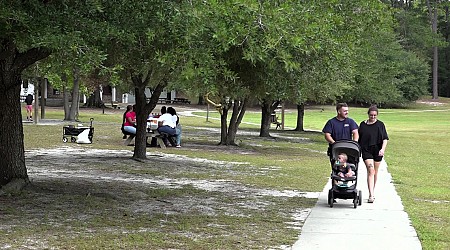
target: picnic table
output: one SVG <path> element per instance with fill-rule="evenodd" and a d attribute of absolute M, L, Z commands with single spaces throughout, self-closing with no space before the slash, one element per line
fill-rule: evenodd
<path fill-rule="evenodd" d="M 162 148 L 166 148 L 166 147 L 162 138 L 158 132 L 153 131 L 151 132 L 146 132 L 146 136 L 147 140 L 150 136 L 150 138 L 154 138 L 153 137 L 157 139 L 158 145 Z M 130 145 L 131 141 L 135 138 L 135 135 L 131 135 L 125 140 L 124 145 Z"/>
<path fill-rule="evenodd" d="M 191 102 L 186 98 L 174 98 L 172 102 L 175 103 L 181 103 L 190 104 Z"/>
<path fill-rule="evenodd" d="M 171 103 L 171 100 L 167 100 L 167 98 L 159 98 L 157 103 L 165 104 L 167 103 Z M 146 101 L 149 102 L 150 100 L 150 98 L 146 98 Z"/>
<path fill-rule="evenodd" d="M 162 138 L 158 132 L 157 131 L 158 123 L 157 118 L 148 118 L 147 123 L 147 127 L 146 138 L 156 138 L 158 143 L 159 144 L 161 148 L 166 148 L 165 144 Z M 124 141 L 124 145 L 129 145 L 136 135 L 131 135 Z"/>

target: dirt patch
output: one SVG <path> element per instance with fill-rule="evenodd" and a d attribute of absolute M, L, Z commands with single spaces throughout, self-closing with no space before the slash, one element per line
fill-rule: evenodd
<path fill-rule="evenodd" d="M 0 197 L 1 204 L 7 204 L 0 208 L 1 221 L 0 231 L 16 239 L 0 244 L 0 248 L 14 248 L 19 243 L 26 248 L 59 248 L 53 239 L 64 242 L 61 232 L 85 239 L 86 235 L 151 233 L 180 234 L 175 225 L 190 217 L 188 224 L 207 223 L 193 220 L 192 216 L 208 218 L 208 228 L 197 232 L 180 232 L 190 240 L 200 237 L 218 237 L 209 235 L 211 230 L 218 230 L 235 237 L 241 237 L 249 228 L 245 225 L 240 225 L 241 229 L 236 229 L 224 222 L 224 217 L 236 224 L 235 218 L 242 218 L 246 220 L 257 220 L 249 224 L 258 225 L 259 215 L 263 214 L 281 221 L 277 226 L 289 230 L 293 230 L 298 233 L 319 193 L 310 193 L 293 190 L 273 190 L 246 185 L 236 181 L 213 177 L 224 172 L 231 175 L 240 175 L 239 167 L 248 163 L 228 162 L 198 158 L 193 158 L 163 153 L 148 153 L 149 160 L 142 162 L 131 160 L 131 150 L 100 150 L 81 147 L 75 144 L 57 149 L 35 150 L 26 151 L 26 161 L 29 177 L 32 183 L 20 197 Z M 266 167 L 253 174 L 275 174 L 277 167 Z M 262 226 L 251 234 L 267 233 L 271 226 Z M 34 233 L 29 232 L 17 234 L 26 230 L 23 226 L 31 228 Z M 146 222 L 142 222 L 142 218 L 161 218 Z M 168 218 L 178 218 L 173 226 Z M 237 150 L 230 146 L 227 150 Z M 262 217 L 262 221 L 271 220 Z M 271 244 L 266 241 L 260 244 Z"/>
<path fill-rule="evenodd" d="M 97 193 L 101 191 L 95 189 L 95 185 L 88 184 L 97 183 L 112 184 L 119 186 L 128 186 L 128 188 L 138 188 L 142 186 L 149 188 L 169 188 L 176 189 L 188 185 L 200 190 L 233 194 L 237 196 L 242 196 L 253 198 L 261 196 L 318 198 L 318 192 L 301 192 L 293 190 L 280 191 L 276 190 L 260 189 L 244 185 L 234 181 L 226 180 L 209 180 L 178 178 L 173 178 L 169 176 L 180 176 L 187 173 L 193 174 L 198 173 L 213 173 L 218 170 L 222 171 L 233 172 L 233 167 L 247 163 L 237 162 L 229 162 L 196 158 L 192 158 L 176 155 L 160 153 L 152 153 L 147 156 L 151 159 L 144 163 L 136 162 L 130 158 L 130 150 L 106 150 L 84 149 L 66 147 L 60 149 L 27 151 L 27 163 L 30 179 L 34 182 L 50 181 L 55 179 L 66 180 L 75 180 L 79 183 L 84 182 L 90 187 L 84 186 L 80 192 L 85 194 L 92 193 Z M 117 189 L 113 192 L 106 190 L 110 197 L 117 195 Z M 277 169 L 276 168 L 266 168 L 261 171 L 269 172 Z M 148 168 L 152 169 L 152 173 L 145 173 Z M 159 176 L 151 175 L 157 171 Z M 130 172 L 124 170 L 124 165 Z M 190 203 L 187 207 L 194 207 Z M 170 214 L 170 209 L 165 211 Z"/>
<path fill-rule="evenodd" d="M 289 248 L 297 239 L 305 219 L 314 205 L 319 193 L 282 189 L 290 185 L 277 184 L 277 180 L 290 180 L 286 168 L 277 165 L 278 157 L 267 158 L 274 166 L 258 163 L 256 167 L 245 161 L 234 162 L 242 158 L 227 157 L 246 155 L 255 163 L 259 156 L 287 154 L 292 157 L 291 148 L 284 150 L 273 142 L 282 141 L 300 144 L 310 143 L 309 139 L 301 138 L 286 132 L 273 131 L 271 138 L 259 138 L 257 132 L 249 130 L 239 130 L 237 140 L 241 147 L 217 147 L 220 130 L 213 128 L 190 128 L 186 126 L 187 131 L 182 150 L 190 151 L 185 155 L 199 155 L 209 159 L 178 155 L 171 149 L 165 151 L 149 149 L 147 153 L 148 160 L 142 162 L 131 159 L 133 147 L 128 147 L 124 150 L 107 150 L 93 149 L 98 145 L 61 144 L 60 149 L 26 150 L 26 163 L 31 184 L 18 196 L 0 196 L 0 234 L 4 236 L 0 241 L 0 249 L 189 249 L 246 249 Z M 95 138 L 101 138 L 102 142 L 110 140 L 111 135 L 96 133 Z M 237 159 L 229 161 L 214 160 L 213 155 L 224 155 L 223 159 Z M 49 125 L 61 125 L 62 121 L 46 120 Z M 178 110 L 184 115 L 192 114 L 190 110 Z M 123 110 L 105 110 L 112 113 L 122 113 Z M 264 181 L 273 182 L 268 185 Z"/>

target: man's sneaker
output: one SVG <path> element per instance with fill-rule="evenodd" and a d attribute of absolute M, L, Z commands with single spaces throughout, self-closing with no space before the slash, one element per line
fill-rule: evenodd
<path fill-rule="evenodd" d="M 176 148 L 181 148 L 181 145 L 176 145 Z"/>

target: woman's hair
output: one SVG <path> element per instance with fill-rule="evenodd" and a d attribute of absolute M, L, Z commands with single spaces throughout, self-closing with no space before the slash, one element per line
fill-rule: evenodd
<path fill-rule="evenodd" d="M 162 106 L 161 109 L 161 115 L 166 113 L 167 111 L 167 110 L 166 106 Z"/>
<path fill-rule="evenodd" d="M 172 107 L 168 107 L 167 109 L 167 113 L 171 114 L 172 116 L 177 114 L 176 113 L 176 112 L 174 108 Z"/>
<path fill-rule="evenodd" d="M 128 113 L 131 109 L 132 111 L 133 105 L 127 105 L 126 113 L 127 111 Z"/>
<path fill-rule="evenodd" d="M 371 105 L 368 110 L 368 113 L 369 115 L 371 111 L 376 111 L 378 115 L 378 109 L 376 105 Z"/>

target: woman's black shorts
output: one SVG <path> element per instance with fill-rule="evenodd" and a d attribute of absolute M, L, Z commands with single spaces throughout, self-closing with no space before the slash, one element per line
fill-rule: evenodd
<path fill-rule="evenodd" d="M 374 146 L 369 146 L 369 149 L 362 149 L 362 156 L 363 160 L 369 159 L 373 159 L 375 162 L 379 162 L 382 160 L 383 156 L 379 156 L 380 147 L 376 145 L 372 145 Z"/>

